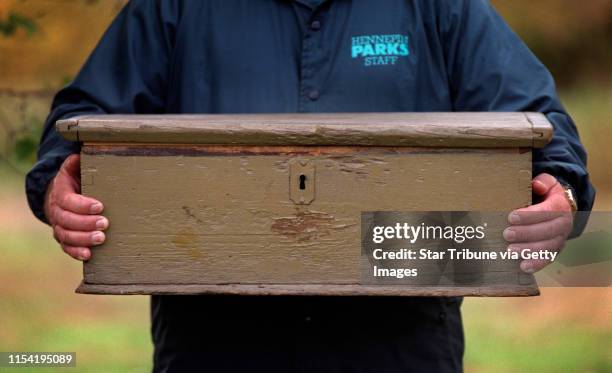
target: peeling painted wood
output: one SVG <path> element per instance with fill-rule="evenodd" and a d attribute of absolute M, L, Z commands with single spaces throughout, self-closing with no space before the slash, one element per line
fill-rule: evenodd
<path fill-rule="evenodd" d="M 139 156 L 157 157 L 162 156 L 200 156 L 223 155 L 227 156 L 270 155 L 309 155 L 313 156 L 318 155 L 349 155 L 365 154 L 392 155 L 416 153 L 422 154 L 463 153 L 491 153 L 491 148 L 454 148 L 432 147 L 362 146 L 259 146 L 243 145 L 239 146 L 227 145 L 193 144 L 165 144 L 161 143 L 153 144 L 144 143 L 134 144 L 85 142 L 82 150 L 82 154 L 93 155 Z M 509 153 L 513 154 L 517 152 L 517 148 L 496 148 L 495 153 Z M 531 148 L 519 148 L 518 151 L 522 153 L 531 151 Z"/>
<path fill-rule="evenodd" d="M 394 150 L 373 147 L 354 152 L 332 147 L 318 148 L 311 153 L 272 151 L 268 148 L 251 148 L 244 156 L 229 149 L 226 156 L 222 151 L 208 152 L 210 148 L 189 147 L 203 156 L 168 155 L 162 146 L 153 147 L 163 155 L 151 156 L 123 149 L 118 156 L 112 146 L 103 145 L 99 150 L 92 144 L 83 147 L 82 174 L 94 183 L 83 186 L 83 193 L 104 201 L 110 224 L 107 243 L 95 249 L 93 258 L 85 264 L 85 280 L 87 284 L 176 284 L 278 283 L 306 285 L 319 283 L 354 284 L 359 281 L 361 211 L 401 210 L 406 211 L 449 210 L 500 211 L 528 205 L 531 197 L 530 182 L 518 183 L 519 178 L 526 180 L 531 176 L 531 153 L 515 149 L 447 149 L 440 151 L 419 148 Z M 316 167 L 316 197 L 310 205 L 297 205 L 290 198 L 290 163 L 302 159 Z M 509 266 L 501 276 L 515 276 L 516 268 Z M 476 193 L 486 185 L 486 193 Z"/>
<path fill-rule="evenodd" d="M 553 128 L 551 124 L 548 120 L 543 114 L 539 113 L 524 113 L 527 119 L 532 125 L 532 129 L 534 134 L 533 139 L 533 148 L 539 148 L 543 147 L 551 141 L 553 133 Z"/>
<path fill-rule="evenodd" d="M 89 115 L 58 121 L 55 127 L 63 136 L 72 141 L 147 143 L 178 143 L 245 145 L 297 145 L 388 146 L 481 147 L 522 147 L 543 146 L 551 139 L 552 127 L 545 117 L 538 113 L 500 113 L 475 112 L 471 113 L 362 113 L 314 114 L 170 115 Z"/>

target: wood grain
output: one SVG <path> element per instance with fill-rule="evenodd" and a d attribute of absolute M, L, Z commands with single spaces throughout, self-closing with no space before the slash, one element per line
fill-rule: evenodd
<path fill-rule="evenodd" d="M 187 284 L 180 285 L 164 284 L 160 285 L 144 284 L 111 285 L 99 284 L 89 284 L 84 282 L 76 289 L 76 293 L 93 294 L 138 295 L 169 295 L 176 294 L 191 295 L 214 294 L 239 295 L 270 296 L 296 295 L 303 296 L 476 296 L 485 297 L 536 296 L 540 294 L 537 285 L 513 286 L 493 286 L 473 287 L 441 286 L 376 286 L 328 284 L 324 285 L 271 285 L 267 284 L 253 285 L 239 284 L 217 285 Z"/>
<path fill-rule="evenodd" d="M 256 114 L 228 115 L 222 114 L 200 115 L 89 115 L 58 121 L 55 127 L 63 136 L 72 141 L 97 142 L 163 143 L 177 143 L 244 145 L 329 145 L 463 147 L 524 147 L 543 146 L 550 140 L 552 129 L 545 116 L 538 113 L 480 113 L 358 113 L 318 114 Z"/>

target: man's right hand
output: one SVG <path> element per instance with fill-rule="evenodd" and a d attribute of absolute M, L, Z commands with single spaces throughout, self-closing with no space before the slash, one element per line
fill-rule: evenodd
<path fill-rule="evenodd" d="M 105 238 L 104 230 L 108 228 L 109 220 L 100 215 L 104 209 L 102 203 L 92 198 L 80 195 L 80 155 L 71 155 L 65 160 L 56 176 L 49 185 L 46 194 L 44 210 L 46 216 L 54 231 L 54 238 L 58 241 L 65 252 L 72 257 L 79 260 L 88 260 L 91 256 L 90 247 L 98 245 L 104 242 Z"/>

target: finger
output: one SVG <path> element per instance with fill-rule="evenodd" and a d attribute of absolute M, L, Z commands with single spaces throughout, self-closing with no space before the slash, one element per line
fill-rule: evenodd
<path fill-rule="evenodd" d="M 66 190 L 78 193 L 80 193 L 80 155 L 71 155 L 65 160 L 60 169 L 57 176 L 54 179 L 55 185 L 57 190 Z"/>
<path fill-rule="evenodd" d="M 79 260 L 83 261 L 88 260 L 91 256 L 91 250 L 85 247 L 76 247 L 63 244 L 62 245 L 62 250 L 67 254 L 73 258 Z"/>
<path fill-rule="evenodd" d="M 509 215 L 508 218 L 509 223 L 513 225 L 525 225 L 538 223 L 554 219 L 560 217 L 564 217 L 572 219 L 571 212 L 571 207 L 564 193 L 565 192 L 549 194 L 543 202 L 530 206 L 512 211 Z"/>
<path fill-rule="evenodd" d="M 53 220 L 55 223 L 68 230 L 89 232 L 99 230 L 104 230 L 108 228 L 109 222 L 105 217 L 98 215 L 85 215 L 77 214 L 59 207 L 55 207 L 53 210 Z"/>
<path fill-rule="evenodd" d="M 532 182 L 533 191 L 539 195 L 546 195 L 554 186 L 558 184 L 558 180 L 550 174 L 544 173 L 535 177 Z"/>
<path fill-rule="evenodd" d="M 525 260 L 521 262 L 520 267 L 523 272 L 528 273 L 534 273 L 544 268 L 548 265 L 552 263 L 551 261 L 543 259 L 533 259 L 529 260 Z"/>
<path fill-rule="evenodd" d="M 514 225 L 504 230 L 503 235 L 504 239 L 508 242 L 535 242 L 548 240 L 558 236 L 565 238 L 570 232 L 572 227 L 572 223 L 570 219 L 563 217 L 559 217 L 552 220 L 540 223 L 528 225 Z"/>
<path fill-rule="evenodd" d="M 80 194 L 81 191 L 79 181 L 72 178 L 72 177 L 65 174 L 58 174 L 54 180 L 53 191 L 55 195 L 62 195 L 68 193 L 75 193 Z"/>
<path fill-rule="evenodd" d="M 522 253 L 526 250 L 528 253 L 545 251 L 554 252 L 559 252 L 563 247 L 565 243 L 565 239 L 562 237 L 556 237 L 549 240 L 537 242 L 529 243 L 512 244 L 508 247 L 508 251 L 514 251 L 512 252 Z M 523 272 L 530 273 L 537 272 L 553 261 L 542 259 L 527 259 L 522 261 L 521 262 L 520 267 Z"/>
<path fill-rule="evenodd" d="M 99 214 L 103 211 L 103 207 L 102 203 L 92 198 L 83 196 L 79 194 L 75 193 L 65 193 L 59 198 L 58 203 L 59 207 L 77 214 Z"/>
<path fill-rule="evenodd" d="M 55 224 L 53 227 L 53 237 L 56 241 L 57 242 L 61 245 L 62 244 L 59 236 L 58 235 L 58 228 L 57 230 Z"/>
<path fill-rule="evenodd" d="M 571 218 L 571 212 L 567 211 L 551 211 L 551 203 L 544 202 L 535 205 L 512 211 L 508 216 L 508 222 L 512 225 L 527 225 L 546 222 L 546 221 L 553 220 L 560 217 Z"/>
<path fill-rule="evenodd" d="M 519 254 L 525 250 L 528 252 L 540 252 L 542 251 L 557 252 L 561 250 L 565 243 L 565 239 L 561 236 L 557 236 L 550 239 L 541 241 L 525 243 L 514 243 L 508 246 L 507 250 L 510 251 L 519 253 Z"/>
<path fill-rule="evenodd" d="M 70 246 L 81 247 L 89 247 L 99 245 L 103 243 L 105 239 L 105 234 L 99 231 L 91 232 L 84 232 L 68 230 L 63 227 L 56 225 L 54 229 L 55 234 L 60 243 Z"/>
<path fill-rule="evenodd" d="M 543 204 L 537 204 L 528 208 L 520 209 L 514 211 L 509 214 L 508 218 L 508 222 L 512 225 L 528 225 L 550 221 L 570 213 L 561 211 L 543 211 L 543 207 L 539 207 Z"/>

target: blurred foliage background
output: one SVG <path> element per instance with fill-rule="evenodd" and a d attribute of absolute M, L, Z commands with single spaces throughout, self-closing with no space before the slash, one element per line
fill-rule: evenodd
<path fill-rule="evenodd" d="M 63 255 L 51 237 L 50 229 L 37 221 L 28 210 L 23 191 L 23 176 L 35 160 L 35 150 L 53 94 L 74 76 L 110 22 L 124 4 L 125 0 L 0 0 L 0 237 L 0 351 L 77 351 L 78 371 L 150 371 L 152 348 L 149 335 L 148 297 L 98 297 L 72 294 L 81 276 L 80 264 Z M 467 372 L 575 371 L 592 372 L 612 372 L 612 293 L 607 289 L 563 289 L 545 288 L 541 297 L 525 299 L 466 299 L 463 307 L 467 347 L 465 362 Z M 494 0 L 493 4 L 533 51 L 553 72 L 565 105 L 574 118 L 590 156 L 589 169 L 598 193 L 596 210 L 612 209 L 612 181 L 609 166 L 612 162 L 609 140 L 612 135 L 612 0 L 516 0 L 510 1 Z"/>

